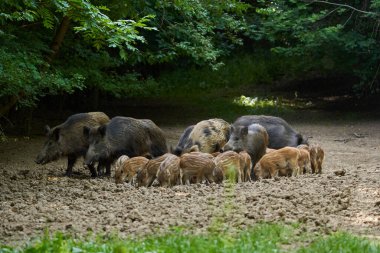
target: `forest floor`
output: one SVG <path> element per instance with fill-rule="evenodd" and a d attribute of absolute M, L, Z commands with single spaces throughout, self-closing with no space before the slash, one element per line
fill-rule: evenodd
<path fill-rule="evenodd" d="M 204 233 L 211 229 L 225 229 L 232 232 L 241 230 L 261 222 L 270 222 L 290 224 L 299 224 L 299 230 L 319 234 L 341 230 L 374 238 L 380 239 L 380 120 L 356 121 L 327 119 L 316 122 L 289 122 L 293 127 L 306 136 L 310 137 L 311 143 L 319 143 L 325 150 L 325 158 L 322 175 L 304 175 L 296 177 L 265 180 L 236 184 L 235 186 L 202 184 L 169 188 L 154 187 L 150 188 L 135 188 L 128 184 L 116 185 L 113 178 L 101 178 L 91 179 L 88 171 L 81 167 L 82 161 L 78 162 L 73 170 L 77 172 L 72 178 L 63 177 L 67 161 L 62 160 L 41 166 L 34 163 L 34 159 L 43 145 L 44 138 L 40 136 L 24 137 L 16 137 L 8 136 L 8 140 L 0 144 L 0 244 L 15 245 L 23 244 L 36 237 L 40 237 L 46 232 L 64 231 L 80 236 L 90 233 L 116 233 L 122 236 L 136 236 L 157 233 L 164 233 L 174 227 L 183 227 L 194 233 Z M 175 145 L 186 125 L 160 125 L 166 133 L 170 145 Z"/>

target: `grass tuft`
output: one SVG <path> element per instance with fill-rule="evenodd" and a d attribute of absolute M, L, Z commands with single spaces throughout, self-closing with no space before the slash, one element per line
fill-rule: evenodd
<path fill-rule="evenodd" d="M 327 253 L 340 252 L 349 253 L 380 253 L 380 243 L 378 242 L 371 241 L 367 239 L 360 237 L 355 236 L 344 232 L 338 232 L 326 238 L 321 238 L 316 241 L 310 245 L 306 247 L 299 249 L 296 253 L 310 253 L 308 252 Z"/>
<path fill-rule="evenodd" d="M 77 238 L 61 233 L 57 233 L 52 236 L 46 233 L 44 237 L 21 248 L 14 248 L 7 246 L 0 246 L 0 253 L 20 253 L 55 252 L 59 253 L 74 252 L 97 252 L 114 253 L 153 252 L 157 253 L 186 252 L 206 252 L 234 252 L 238 253 L 248 252 L 269 253 L 278 252 L 317 253 L 337 252 L 352 253 L 356 252 L 365 253 L 376 253 L 380 252 L 380 243 L 345 233 L 338 233 L 325 237 L 319 237 L 311 244 L 300 248 L 284 249 L 283 245 L 300 245 L 299 242 L 303 240 L 301 236 L 296 236 L 295 230 L 294 226 L 288 226 L 277 224 L 260 224 L 252 228 L 234 235 L 230 233 L 210 233 L 202 235 L 198 235 L 190 234 L 182 229 L 174 229 L 170 233 L 163 235 L 155 235 L 134 239 L 130 238 L 124 239 L 115 235 L 111 236 L 88 236 L 85 238 Z"/>

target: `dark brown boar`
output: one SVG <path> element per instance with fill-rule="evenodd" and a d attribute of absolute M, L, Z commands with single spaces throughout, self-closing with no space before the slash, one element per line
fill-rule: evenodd
<path fill-rule="evenodd" d="M 97 162 L 107 167 L 107 175 L 110 175 L 110 166 L 112 162 L 122 155 L 126 155 L 130 157 L 141 156 L 145 156 L 148 154 L 153 157 L 156 157 L 167 153 L 166 139 L 162 130 L 150 120 L 144 119 L 136 119 L 128 117 L 114 117 L 108 124 L 92 128 L 84 127 L 83 130 L 89 141 L 89 147 L 85 159 L 85 165 L 91 165 Z"/>
<path fill-rule="evenodd" d="M 90 112 L 88 113 L 81 113 L 72 115 L 63 123 L 52 128 L 46 125 L 45 130 L 47 139 L 42 149 L 38 155 L 35 161 L 38 164 L 45 164 L 58 159 L 61 157 L 67 157 L 68 162 L 65 176 L 72 176 L 72 169 L 77 159 L 82 156 L 85 156 L 89 146 L 89 143 L 83 134 L 83 127 L 98 127 L 109 122 L 108 116 L 102 112 Z M 95 177 L 97 174 L 93 166 L 90 166 L 91 176 Z"/>
<path fill-rule="evenodd" d="M 227 151 L 231 150 L 237 152 L 245 151 L 251 156 L 252 167 L 256 166 L 255 165 L 266 152 L 267 147 L 268 143 L 268 136 L 267 132 L 264 127 L 258 124 L 253 124 L 248 126 L 232 126 L 231 131 L 230 139 L 223 148 L 223 150 Z M 254 177 L 254 173 L 251 173 L 251 179 L 255 179 Z"/>

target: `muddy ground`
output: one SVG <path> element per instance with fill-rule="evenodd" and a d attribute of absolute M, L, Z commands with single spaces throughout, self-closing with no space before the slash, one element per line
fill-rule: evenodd
<path fill-rule="evenodd" d="M 168 231 L 172 227 L 180 226 L 190 228 L 196 233 L 201 233 L 211 229 L 224 229 L 232 231 L 246 228 L 262 221 L 292 223 L 296 222 L 301 223 L 300 229 L 314 233 L 327 233 L 338 230 L 347 230 L 354 233 L 380 239 L 380 121 L 372 120 L 364 122 L 338 122 L 329 120 L 310 123 L 289 122 L 298 130 L 310 138 L 311 142 L 321 144 L 326 154 L 322 175 L 304 175 L 293 178 L 282 178 L 278 180 L 264 180 L 252 183 L 243 183 L 230 187 L 226 185 L 202 185 L 178 186 L 168 189 L 158 187 L 148 188 L 135 188 L 128 184 L 116 185 L 113 178 L 103 178 L 91 179 L 88 171 L 81 167 L 81 160 L 73 169 L 78 173 L 71 178 L 63 177 L 67 161 L 63 160 L 42 166 L 33 162 L 36 155 L 43 144 L 43 137 L 39 136 L 29 138 L 19 137 L 8 137 L 8 141 L 0 144 L 0 244 L 21 244 L 42 235 L 47 228 L 49 232 L 66 231 L 76 235 L 84 235 L 90 232 L 103 233 L 117 232 L 122 236 L 141 235 Z M 174 146 L 186 125 L 160 126 L 165 130 L 170 144 Z M 335 175 L 342 171 L 345 170 L 345 175 Z"/>

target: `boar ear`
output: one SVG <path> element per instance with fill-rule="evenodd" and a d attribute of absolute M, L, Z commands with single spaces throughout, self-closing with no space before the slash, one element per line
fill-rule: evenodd
<path fill-rule="evenodd" d="M 248 127 L 244 126 L 245 127 L 242 127 L 240 131 L 241 135 L 243 135 L 243 136 L 248 134 Z"/>
<path fill-rule="evenodd" d="M 55 128 L 52 133 L 55 141 L 58 141 L 59 138 L 60 128 Z"/>
<path fill-rule="evenodd" d="M 50 132 L 51 129 L 50 128 L 48 125 L 45 125 L 44 130 L 45 135 L 47 136 Z"/>
<path fill-rule="evenodd" d="M 98 128 L 98 132 L 100 133 L 103 138 L 106 132 L 106 125 L 103 125 Z"/>
<path fill-rule="evenodd" d="M 86 139 L 90 138 L 89 137 L 90 129 L 88 126 L 84 126 L 83 129 L 83 134 Z"/>

